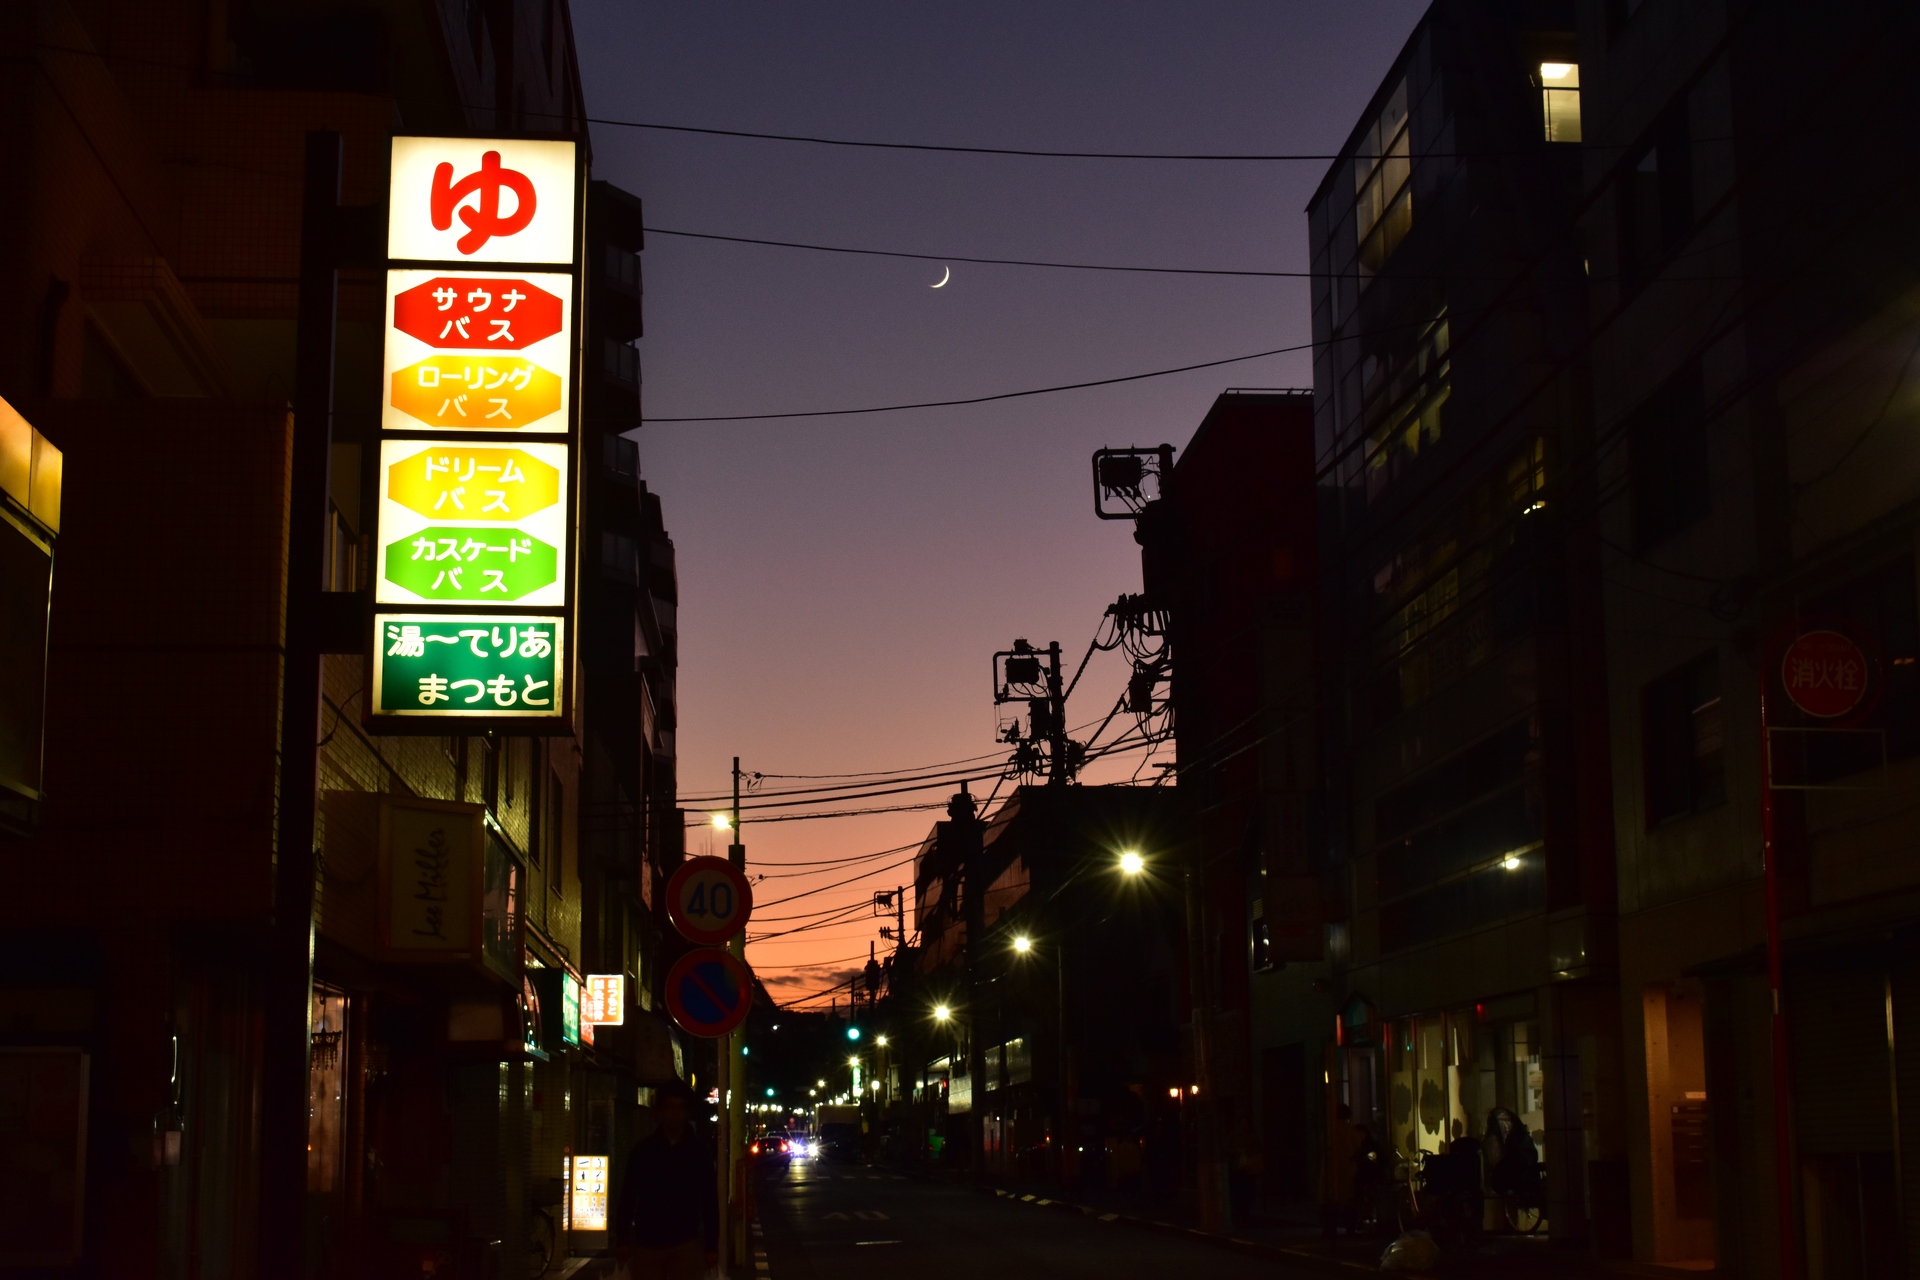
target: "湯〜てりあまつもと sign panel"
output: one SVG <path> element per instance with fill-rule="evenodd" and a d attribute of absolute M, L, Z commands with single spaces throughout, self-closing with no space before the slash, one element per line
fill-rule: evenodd
<path fill-rule="evenodd" d="M 391 728 L 427 731 L 440 719 L 512 721 L 523 731 L 566 731 L 570 682 L 577 477 L 574 470 L 582 172 L 578 147 L 568 140 L 395 137 L 392 154 L 374 561 L 373 682 L 369 719 Z"/>

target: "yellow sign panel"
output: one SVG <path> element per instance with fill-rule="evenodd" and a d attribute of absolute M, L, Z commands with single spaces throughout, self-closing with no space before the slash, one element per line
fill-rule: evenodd
<path fill-rule="evenodd" d="M 563 405 L 562 377 L 526 359 L 448 354 L 432 356 L 392 374 L 391 403 L 396 409 L 430 426 L 468 430 L 521 429 L 559 411 Z"/>
<path fill-rule="evenodd" d="M 552 506 L 561 500 L 561 472 L 523 449 L 441 445 L 430 447 L 388 466 L 387 498 L 421 515 L 444 520 L 479 521 L 517 521 Z"/>

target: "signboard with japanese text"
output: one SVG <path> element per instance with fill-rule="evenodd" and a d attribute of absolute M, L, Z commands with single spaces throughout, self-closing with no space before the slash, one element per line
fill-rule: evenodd
<path fill-rule="evenodd" d="M 625 1020 L 625 976 L 620 974 L 588 974 L 582 989 L 580 1018 L 584 1025 L 622 1025 Z"/>
<path fill-rule="evenodd" d="M 570 1184 L 565 1228 L 572 1231 L 591 1232 L 607 1230 L 609 1175 L 609 1156 L 579 1155 L 568 1158 L 568 1171 Z"/>
<path fill-rule="evenodd" d="M 577 147 L 574 142 L 530 139 L 397 136 L 393 138 L 387 256 L 396 259 L 443 262 L 573 264 L 576 260 L 578 213 Z"/>
<path fill-rule="evenodd" d="M 372 706 L 377 715 L 520 719 L 551 717 L 563 700 L 566 620 L 557 617 L 426 614 L 377 614 Z"/>
<path fill-rule="evenodd" d="M 567 499 L 571 484 L 569 450 L 562 444 L 526 442 L 507 447 L 434 440 L 385 439 L 381 442 L 379 530 L 375 598 L 378 603 L 506 604 L 550 607 L 566 603 L 565 550 L 570 540 Z"/>
<path fill-rule="evenodd" d="M 562 434 L 568 429 L 573 351 L 572 276 L 556 273 L 446 272 L 428 269 L 388 271 L 385 351 L 383 428 L 390 431 L 446 430 Z"/>
<path fill-rule="evenodd" d="M 518 733 L 568 731 L 579 479 L 573 453 L 577 437 L 583 170 L 578 144 L 568 140 L 400 136 L 392 144 L 378 458 L 369 723 L 390 732 L 431 732 L 445 720 L 511 722 Z"/>

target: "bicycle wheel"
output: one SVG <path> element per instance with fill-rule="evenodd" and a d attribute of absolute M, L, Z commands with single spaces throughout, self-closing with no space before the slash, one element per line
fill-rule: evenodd
<path fill-rule="evenodd" d="M 556 1233 L 553 1219 L 545 1209 L 536 1208 L 531 1215 L 528 1226 L 528 1276 L 534 1280 L 546 1274 L 554 1259 Z"/>
<path fill-rule="evenodd" d="M 1531 1235 L 1538 1231 L 1544 1220 L 1538 1203 L 1508 1194 L 1502 1196 L 1501 1202 L 1503 1217 L 1509 1228 L 1517 1234 Z"/>
<path fill-rule="evenodd" d="M 1395 1191 L 1395 1219 L 1400 1235 L 1421 1227 L 1420 1208 L 1417 1192 L 1410 1182 L 1397 1184 Z"/>

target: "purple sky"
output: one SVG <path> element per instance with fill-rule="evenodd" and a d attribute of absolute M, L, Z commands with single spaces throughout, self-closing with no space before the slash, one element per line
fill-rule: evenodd
<path fill-rule="evenodd" d="M 1140 584 L 1130 526 L 1093 519 L 1088 457 L 1100 445 L 1184 443 L 1221 388 L 1311 386 L 1310 361 L 1301 353 L 1114 387 L 984 405 L 833 420 L 647 426 L 641 460 L 678 547 L 681 596 L 680 779 L 686 797 L 723 791 L 731 756 L 766 774 L 830 774 L 947 762 L 996 749 L 988 658 L 1016 637 L 1060 641 L 1076 663 L 1112 598 Z M 574 0 L 573 15 L 591 116 L 877 140 L 1052 149 L 1199 152 L 1327 152 L 1337 149 L 1424 8 L 1414 0 L 1168 4 L 678 4 Z M 940 290 L 941 265 L 651 237 L 644 255 L 647 335 L 641 345 L 648 416 L 773 412 L 952 398 L 1107 377 L 1308 342 L 1305 281 L 1128 275 L 959 264 Z M 1325 162 L 1204 163 L 1040 159 L 869 151 L 594 127 L 595 173 L 643 196 L 651 227 L 923 252 L 1154 265 L 1305 270 L 1305 207 Z M 750 872 L 781 872 L 773 863 L 868 853 L 919 840 L 936 814 L 910 812 L 747 828 Z M 830 986 L 868 948 L 877 920 L 862 919 L 753 946 L 749 957 L 780 1000 Z M 1069 707 L 1070 724 L 1104 716 L 1125 680 L 1119 655 L 1099 655 Z M 910 879 L 904 867 L 760 912 L 783 916 L 851 902 Z M 762 904 L 832 883 L 884 861 L 761 883 Z M 1125 780 L 1141 757 L 1105 762 L 1089 781 Z"/>

